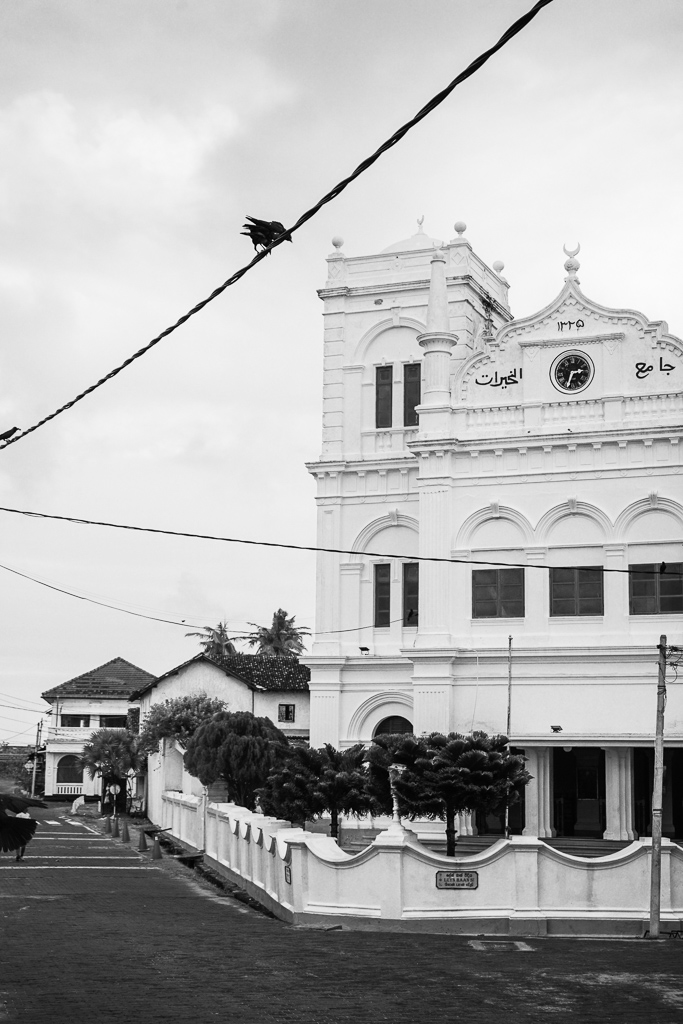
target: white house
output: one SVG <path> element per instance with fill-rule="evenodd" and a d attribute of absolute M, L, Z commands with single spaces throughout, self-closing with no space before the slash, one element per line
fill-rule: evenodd
<path fill-rule="evenodd" d="M 151 678 L 130 695 L 130 700 L 139 703 L 141 727 L 152 706 L 177 697 L 203 693 L 225 701 L 230 712 L 247 711 L 259 717 L 267 717 L 290 738 L 309 739 L 309 668 L 294 659 L 241 654 L 229 655 L 219 663 L 203 654 L 198 655 L 156 678 Z M 186 772 L 183 763 L 183 748 L 176 741 L 164 740 L 158 753 L 148 757 L 147 813 L 155 823 L 163 820 L 162 792 L 166 791 L 185 792 L 199 797 L 204 794 L 203 786 Z"/>
<path fill-rule="evenodd" d="M 580 835 L 626 840 L 649 829 L 659 636 L 683 644 L 683 485 L 682 481 L 683 343 L 665 325 L 628 308 L 609 309 L 586 297 L 579 286 L 577 251 L 568 254 L 561 291 L 542 311 L 513 320 L 501 262 L 489 267 L 475 254 L 459 221 L 454 239 L 444 245 L 420 232 L 376 255 L 346 258 L 336 238 L 324 289 L 323 454 L 307 467 L 317 480 L 318 545 L 344 551 L 319 553 L 315 639 L 311 653 L 311 744 L 368 742 L 379 730 L 507 732 L 509 691 L 511 744 L 525 752 L 533 779 L 516 827 L 531 836 Z M 671 687 L 666 712 L 665 834 L 683 836 L 683 687 Z M 491 820 L 478 824 L 493 831 L 501 826 Z"/>
<path fill-rule="evenodd" d="M 129 699 L 134 690 L 154 679 L 153 675 L 119 657 L 107 663 L 44 692 L 41 697 L 52 706 L 52 718 L 47 734 L 46 753 L 45 795 L 71 799 L 79 795 L 95 798 L 100 796 L 100 779 L 92 780 L 84 773 L 80 759 L 83 747 L 94 731 L 103 728 L 125 728 L 130 707 Z"/>

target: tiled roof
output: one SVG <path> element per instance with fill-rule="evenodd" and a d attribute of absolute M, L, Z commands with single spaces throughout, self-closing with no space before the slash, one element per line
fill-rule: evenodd
<path fill-rule="evenodd" d="M 50 703 L 59 698 L 78 697 L 129 698 L 134 691 L 154 681 L 155 677 L 122 658 L 114 658 L 109 662 L 42 693 L 43 699 Z"/>
<path fill-rule="evenodd" d="M 238 653 L 219 660 L 200 654 L 156 678 L 152 679 L 131 694 L 129 700 L 137 699 L 161 682 L 195 662 L 206 661 L 216 666 L 228 675 L 239 679 L 244 682 L 251 688 L 258 688 L 270 691 L 309 691 L 310 669 L 294 658 L 284 657 L 272 657 Z"/>

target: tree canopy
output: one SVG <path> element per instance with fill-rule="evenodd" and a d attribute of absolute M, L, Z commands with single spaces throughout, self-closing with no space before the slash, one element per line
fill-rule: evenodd
<path fill-rule="evenodd" d="M 373 803 L 367 791 L 367 770 L 365 764 L 365 746 L 361 743 L 340 752 L 329 743 L 318 749 L 301 746 L 291 747 L 285 760 L 270 773 L 266 783 L 258 792 L 258 798 L 264 812 L 296 822 L 314 819 L 326 813 L 331 815 L 330 835 L 337 839 L 339 814 L 359 815 L 371 811 Z"/>
<path fill-rule="evenodd" d="M 256 804 L 256 790 L 265 784 L 270 771 L 288 749 L 288 739 L 268 718 L 255 716 L 248 712 L 219 711 L 209 720 L 200 725 L 188 741 L 184 761 L 186 769 L 206 786 L 222 779 L 226 783 L 230 800 L 254 811 Z"/>
<path fill-rule="evenodd" d="M 256 630 L 246 638 L 250 647 L 257 647 L 257 654 L 275 657 L 284 657 L 297 658 L 304 650 L 304 638 L 310 635 L 310 630 L 294 626 L 295 616 L 288 617 L 288 613 L 280 607 L 273 615 L 271 627 L 259 626 L 254 623 L 249 623 Z"/>
<path fill-rule="evenodd" d="M 412 818 L 420 816 L 442 819 L 446 824 L 447 855 L 455 856 L 455 816 L 461 812 L 492 811 L 517 800 L 531 777 L 524 767 L 525 757 L 509 752 L 507 736 L 490 736 L 480 731 L 470 735 L 433 733 L 419 738 L 404 735 L 376 737 L 368 754 L 371 791 L 380 808 L 386 813 L 391 812 L 391 794 L 388 775 L 389 763 L 405 764 L 405 769 L 394 783 L 401 813 Z"/>
<path fill-rule="evenodd" d="M 140 748 L 138 738 L 123 729 L 111 729 L 103 728 L 92 733 L 91 737 L 84 745 L 81 760 L 84 769 L 92 780 L 99 776 L 105 786 L 116 784 L 120 786 L 122 794 L 129 795 L 129 784 L 130 778 L 141 771 L 145 762 L 145 754 Z"/>
<path fill-rule="evenodd" d="M 140 748 L 147 753 L 155 753 L 162 738 L 176 738 L 185 746 L 198 727 L 208 721 L 215 713 L 226 710 L 227 706 L 225 701 L 202 692 L 169 699 L 152 706 L 143 723 L 139 738 Z"/>
<path fill-rule="evenodd" d="M 221 621 L 215 627 L 206 626 L 199 631 L 185 633 L 185 637 L 199 637 L 199 645 L 207 656 L 219 660 L 230 654 L 237 653 L 234 643 L 234 637 L 230 637 L 227 622 Z"/>

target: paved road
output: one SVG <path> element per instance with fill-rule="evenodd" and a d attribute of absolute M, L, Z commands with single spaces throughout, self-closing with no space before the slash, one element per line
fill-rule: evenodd
<path fill-rule="evenodd" d="M 23 863 L 17 865 L 11 855 L 0 855 L 0 1022 L 79 1024 L 151 1022 L 203 1024 L 210 1021 L 325 1024 L 383 1021 L 440 1024 L 518 1022 L 679 1024 L 683 1016 L 683 940 L 649 943 L 636 941 L 528 940 L 521 947 L 458 937 L 367 933 L 298 929 L 267 917 L 223 895 L 170 858 L 154 862 L 129 847 L 102 834 L 97 820 L 72 818 L 64 807 L 40 812 L 41 825 Z"/>

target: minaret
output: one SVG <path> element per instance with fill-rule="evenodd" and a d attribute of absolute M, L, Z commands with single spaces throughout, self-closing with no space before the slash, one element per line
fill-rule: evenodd
<path fill-rule="evenodd" d="M 431 261 L 431 272 L 426 323 L 426 331 L 417 337 L 418 343 L 424 350 L 424 385 L 419 412 L 420 434 L 430 436 L 442 436 L 448 431 L 450 418 L 450 370 L 452 350 L 459 338 L 449 330 L 448 300 L 445 269 L 446 257 L 442 249 L 436 248 Z"/>

